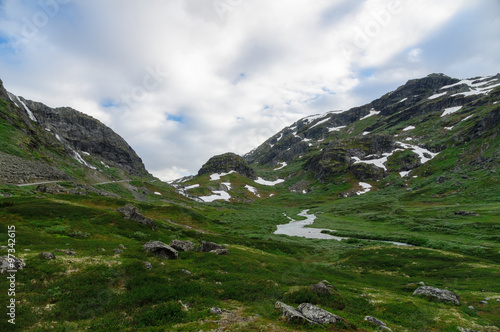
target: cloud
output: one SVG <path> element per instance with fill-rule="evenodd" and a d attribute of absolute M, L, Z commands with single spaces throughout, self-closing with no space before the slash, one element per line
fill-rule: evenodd
<path fill-rule="evenodd" d="M 230 151 L 245 154 L 284 127 L 304 116 L 360 105 L 417 76 L 424 76 L 433 71 L 474 76 L 477 69 L 498 68 L 498 42 L 494 32 L 499 30 L 497 1 L 489 0 L 473 5 L 464 0 L 423 1 L 351 1 L 337 0 L 305 1 L 176 0 L 170 1 L 150 0 L 141 2 L 129 0 L 87 1 L 45 0 L 53 5 L 52 16 L 39 4 L 7 0 L 1 3 L 0 40 L 0 71 L 6 87 L 17 94 L 55 106 L 67 105 L 98 118 L 126 139 L 142 158 L 150 171 L 165 179 L 194 173 L 213 155 Z M 466 21 L 471 32 L 460 30 L 476 49 L 465 47 L 453 33 L 453 27 Z M 453 55 L 442 46 L 448 44 L 464 50 Z M 35 25 L 36 33 L 25 39 L 30 23 Z M 46 22 L 33 20 L 44 13 L 49 17 Z M 440 70 L 432 63 L 437 59 L 444 69 Z M 161 74 L 157 80 L 152 79 L 152 71 Z M 467 64 L 467 69 L 460 68 L 459 64 Z M 481 15 L 491 17 L 487 21 Z"/>

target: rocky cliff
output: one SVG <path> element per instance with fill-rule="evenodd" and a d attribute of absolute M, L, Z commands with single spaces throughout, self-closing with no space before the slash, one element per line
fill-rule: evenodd
<path fill-rule="evenodd" d="M 202 166 L 198 173 L 198 177 L 199 176 L 206 174 L 223 173 L 227 173 L 231 171 L 234 171 L 238 173 L 251 179 L 256 179 L 256 174 L 254 170 L 250 167 L 242 157 L 237 155 L 233 153 L 226 153 L 221 155 L 215 156 L 209 159 L 209 161 Z"/>
<path fill-rule="evenodd" d="M 145 168 L 142 161 L 124 139 L 99 121 L 81 112 L 68 108 L 51 108 L 41 103 L 28 100 L 8 92 L 0 80 L 0 152 L 4 153 L 2 157 L 3 175 L 1 181 L 9 183 L 23 183 L 42 180 L 64 180 L 69 179 L 94 182 L 126 179 L 131 176 L 152 177 Z M 3 174 L 8 168 L 9 175 Z"/>

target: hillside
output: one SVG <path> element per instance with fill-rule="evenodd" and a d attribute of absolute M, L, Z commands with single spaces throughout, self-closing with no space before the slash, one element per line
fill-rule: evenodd
<path fill-rule="evenodd" d="M 99 121 L 69 109 L 53 109 L 12 95 L 0 88 L 0 219 L 1 269 L 6 274 L 8 253 L 16 255 L 15 296 L 9 294 L 10 281 L 0 277 L 0 303 L 15 303 L 15 325 L 0 319 L 0 330 L 39 331 L 349 331 L 500 331 L 500 204 L 499 167 L 500 75 L 464 80 L 435 74 L 412 81 L 364 106 L 307 117 L 282 130 L 244 157 L 229 153 L 210 158 L 197 174 L 165 184 L 149 175 L 127 143 L 112 134 Z M 18 186 L 21 182 L 62 181 L 54 184 Z"/>

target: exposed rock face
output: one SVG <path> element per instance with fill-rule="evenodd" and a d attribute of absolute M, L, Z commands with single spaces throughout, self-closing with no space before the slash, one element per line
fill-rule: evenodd
<path fill-rule="evenodd" d="M 198 173 L 198 177 L 199 176 L 206 174 L 223 173 L 227 173 L 231 171 L 235 171 L 240 174 L 249 178 L 253 179 L 257 178 L 255 171 L 245 162 L 243 158 L 233 153 L 227 153 L 221 155 L 215 156 L 209 159 L 209 161 L 202 166 Z"/>
<path fill-rule="evenodd" d="M 190 251 L 194 251 L 196 248 L 194 243 L 190 241 L 182 241 L 174 239 L 174 240 L 171 241 L 170 246 L 178 251 L 186 251 L 184 252 Z"/>
<path fill-rule="evenodd" d="M 227 248 L 221 245 L 208 241 L 201 241 L 201 242 L 197 249 L 198 252 L 210 252 L 216 250 L 227 249 Z"/>
<path fill-rule="evenodd" d="M 61 141 L 68 144 L 73 149 L 79 151 L 84 151 L 97 156 L 111 165 L 117 165 L 131 174 L 141 176 L 148 176 L 149 174 L 146 170 L 142 161 L 124 139 L 117 134 L 111 129 L 103 124 L 97 119 L 68 107 L 56 108 L 51 108 L 41 103 L 31 101 L 22 99 L 25 103 L 32 111 L 42 126 L 58 134 Z"/>
<path fill-rule="evenodd" d="M 126 206 L 118 208 L 117 211 L 123 214 L 125 219 L 130 220 L 149 226 L 154 230 L 156 229 L 156 225 L 152 219 L 146 217 L 140 213 L 139 209 L 129 204 L 126 205 Z"/>
<path fill-rule="evenodd" d="M 18 184 L 38 182 L 62 180 L 71 180 L 71 177 L 62 171 L 46 164 L 42 162 L 24 159 L 0 151 L 0 183 L 7 183 Z"/>
<path fill-rule="evenodd" d="M 150 252 L 162 258 L 173 259 L 177 259 L 178 257 L 178 251 L 173 248 L 167 245 L 160 241 L 152 241 L 143 245 L 143 248 L 148 252 Z"/>
<path fill-rule="evenodd" d="M 54 253 L 50 252 L 43 252 L 38 255 L 40 258 L 49 260 L 56 259 L 56 255 L 55 257 Z"/>
<path fill-rule="evenodd" d="M 307 303 L 302 303 L 297 309 L 284 303 L 277 301 L 274 307 L 280 310 L 287 321 L 305 321 L 314 324 L 330 324 L 339 322 L 343 320 L 342 318 L 331 313 L 314 305 Z"/>
<path fill-rule="evenodd" d="M 21 259 L 14 257 L 9 258 L 8 256 L 1 256 L 0 259 L 0 273 L 3 273 L 9 270 L 19 270 L 23 269 L 26 265 L 23 259 Z"/>
<path fill-rule="evenodd" d="M 441 289 L 429 286 L 421 286 L 417 288 L 413 294 L 414 296 L 419 295 L 421 295 L 435 298 L 442 301 L 449 302 L 450 302 L 456 305 L 460 305 L 460 303 L 458 295 L 448 290 Z"/>

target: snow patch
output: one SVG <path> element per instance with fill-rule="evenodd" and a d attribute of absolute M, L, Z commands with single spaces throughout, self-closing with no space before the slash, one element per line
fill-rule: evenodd
<path fill-rule="evenodd" d="M 282 169 L 287 166 L 287 163 L 285 162 L 281 162 L 280 164 L 281 166 L 277 168 L 273 169 L 276 170 L 274 171 Z"/>
<path fill-rule="evenodd" d="M 330 117 L 327 118 L 318 122 L 309 128 L 310 129 L 311 129 L 330 120 Z"/>
<path fill-rule="evenodd" d="M 428 99 L 431 100 L 436 99 L 447 94 L 447 92 L 445 92 L 441 93 L 435 94 L 429 97 Z"/>
<path fill-rule="evenodd" d="M 374 115 L 377 115 L 381 113 L 378 111 L 373 110 L 375 109 L 371 109 L 369 114 L 361 118 L 360 121 L 370 117 Z"/>
<path fill-rule="evenodd" d="M 204 202 L 212 202 L 216 200 L 222 200 L 229 201 L 229 200 L 231 197 L 227 192 L 223 191 L 213 191 L 213 195 L 199 197 L 200 200 Z"/>
<path fill-rule="evenodd" d="M 412 130 L 416 128 L 415 126 L 409 126 L 405 128 L 404 127 L 403 131 L 408 131 Z"/>
<path fill-rule="evenodd" d="M 254 194 L 258 197 L 261 197 L 256 188 L 249 185 L 246 185 L 245 188 Z"/>
<path fill-rule="evenodd" d="M 465 121 L 473 117 L 474 115 L 475 114 L 468 116 L 462 120 L 460 121 Z"/>
<path fill-rule="evenodd" d="M 359 183 L 359 185 L 364 189 L 361 191 L 357 192 L 357 196 L 358 195 L 364 194 L 370 191 L 372 187 L 370 184 L 362 182 Z"/>
<path fill-rule="evenodd" d="M 78 162 L 91 169 L 96 170 L 97 168 L 89 164 L 83 159 L 79 153 L 74 150 L 71 149 L 71 150 L 73 154 L 73 158 L 77 160 Z"/>
<path fill-rule="evenodd" d="M 38 122 L 31 110 L 30 110 L 20 98 L 16 96 L 16 97 L 19 102 L 23 107 L 27 113 L 30 119 L 35 122 Z"/>
<path fill-rule="evenodd" d="M 444 127 L 445 130 L 449 131 L 453 129 L 455 127 Z"/>
<path fill-rule="evenodd" d="M 155 195 L 163 196 L 162 195 L 160 192 L 154 192 Z"/>
<path fill-rule="evenodd" d="M 403 102 L 409 99 L 407 98 L 405 98 L 401 100 L 400 99 L 399 103 Z"/>
<path fill-rule="evenodd" d="M 233 173 L 237 173 L 233 170 L 227 173 L 215 173 L 211 175 L 210 176 L 210 181 L 220 180 L 222 176 L 223 177 Z"/>
<path fill-rule="evenodd" d="M 370 134 L 370 132 L 365 131 L 365 133 L 364 131 L 362 135 L 364 136 Z"/>
<path fill-rule="evenodd" d="M 407 176 L 410 172 L 411 171 L 404 171 L 399 173 L 402 178 Z"/>
<path fill-rule="evenodd" d="M 279 179 L 275 181 L 269 181 L 265 180 L 260 177 L 259 177 L 255 182 L 262 185 L 273 186 L 277 184 L 279 184 L 285 182 L 285 180 L 281 179 Z"/>
<path fill-rule="evenodd" d="M 338 131 L 339 131 L 347 126 L 341 126 L 339 127 L 328 128 L 329 132 Z"/>
<path fill-rule="evenodd" d="M 184 188 L 184 190 L 188 190 L 200 187 L 200 185 L 198 184 L 193 184 L 195 185 L 191 185 Z"/>
<path fill-rule="evenodd" d="M 231 185 L 232 187 L 231 183 L 227 182 L 223 182 L 222 184 L 226 186 L 228 191 L 231 190 Z"/>
<path fill-rule="evenodd" d="M 458 111 L 463 107 L 461 106 L 456 106 L 454 107 L 446 108 L 442 114 L 441 117 L 443 117 L 450 114 L 454 113 Z"/>

